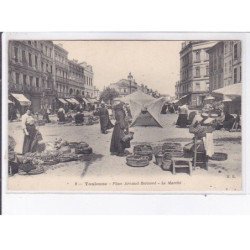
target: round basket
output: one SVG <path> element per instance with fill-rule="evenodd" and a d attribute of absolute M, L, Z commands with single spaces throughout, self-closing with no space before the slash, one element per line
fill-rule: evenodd
<path fill-rule="evenodd" d="M 163 155 L 164 155 L 162 151 L 161 151 L 156 154 L 155 155 L 155 163 L 160 166 L 162 164 L 163 160 Z"/>
<path fill-rule="evenodd" d="M 178 151 L 182 151 L 182 147 L 180 143 L 168 142 L 166 143 L 164 143 L 162 147 L 162 150 L 165 151 L 169 150 Z"/>
<path fill-rule="evenodd" d="M 138 155 L 145 155 L 152 154 L 153 152 L 153 150 L 151 146 L 146 144 L 142 145 L 138 145 L 134 146 L 133 152 Z"/>
<path fill-rule="evenodd" d="M 34 169 L 28 172 L 28 173 L 20 169 L 19 168 L 18 174 L 21 175 L 35 175 L 44 173 L 44 168 L 41 166 L 39 166 Z"/>
<path fill-rule="evenodd" d="M 144 167 L 148 165 L 149 163 L 148 157 L 146 156 L 134 155 L 130 155 L 126 157 L 126 161 L 127 165 L 131 166 L 132 167 Z"/>
<path fill-rule="evenodd" d="M 228 156 L 226 153 L 221 153 L 217 152 L 212 155 L 211 160 L 218 161 L 223 161 L 227 160 Z"/>
<path fill-rule="evenodd" d="M 162 170 L 167 171 L 171 170 L 172 164 L 172 160 L 168 159 L 167 160 L 163 160 L 163 163 L 161 165 Z"/>

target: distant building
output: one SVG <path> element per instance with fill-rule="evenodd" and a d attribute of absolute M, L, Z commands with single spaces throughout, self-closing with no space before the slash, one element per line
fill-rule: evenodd
<path fill-rule="evenodd" d="M 84 88 L 85 86 L 84 95 L 87 97 L 94 97 L 94 93 L 93 76 L 93 71 L 92 66 L 87 64 L 86 62 L 83 62 L 79 64 L 84 68 L 83 74 L 84 76 L 84 84 L 85 82 Z"/>
<path fill-rule="evenodd" d="M 181 51 L 180 52 L 180 83 L 177 84 L 178 90 L 179 91 L 175 94 L 180 97 L 187 96 L 187 101 L 190 106 L 197 107 L 201 106 L 205 97 L 209 91 L 209 56 L 207 50 L 211 48 L 217 42 L 209 41 L 187 41 L 183 42 Z"/>
<path fill-rule="evenodd" d="M 75 60 L 70 60 L 68 61 L 69 65 L 69 93 L 70 95 L 81 96 L 81 95 L 84 96 L 85 95 L 84 76 L 84 68 Z"/>
<path fill-rule="evenodd" d="M 121 96 L 125 96 L 138 90 L 138 86 L 137 82 L 136 82 L 130 72 L 127 79 L 122 79 L 115 83 L 111 83 L 110 86 L 110 88 L 114 88 L 119 94 Z"/>

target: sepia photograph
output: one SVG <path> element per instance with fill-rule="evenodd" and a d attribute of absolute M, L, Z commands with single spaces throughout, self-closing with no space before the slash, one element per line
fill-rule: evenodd
<path fill-rule="evenodd" d="M 138 193 L 165 192 L 179 193 L 184 192 L 243 192 L 242 163 L 242 59 L 243 49 L 241 40 L 81 40 L 29 40 L 9 39 L 7 43 L 7 57 L 5 61 L 8 81 L 7 107 L 8 111 L 8 163 L 7 192 L 134 192 Z"/>

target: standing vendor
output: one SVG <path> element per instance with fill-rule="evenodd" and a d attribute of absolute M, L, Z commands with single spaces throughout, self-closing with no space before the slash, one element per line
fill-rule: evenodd
<path fill-rule="evenodd" d="M 28 152 L 35 152 L 36 150 L 37 145 L 38 141 L 42 139 L 41 136 L 40 132 L 39 134 L 38 132 L 35 125 L 35 121 L 33 117 L 31 115 L 31 111 L 28 109 L 24 115 L 22 117 L 22 127 L 24 134 L 24 140 L 23 144 L 22 153 L 24 154 Z"/>
<path fill-rule="evenodd" d="M 188 109 L 187 105 L 184 105 L 180 107 L 179 110 L 179 115 L 177 120 L 176 125 L 182 128 L 185 128 L 187 126 L 188 120 Z"/>

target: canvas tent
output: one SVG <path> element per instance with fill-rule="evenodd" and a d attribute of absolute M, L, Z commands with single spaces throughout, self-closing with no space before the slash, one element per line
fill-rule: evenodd
<path fill-rule="evenodd" d="M 160 120 L 159 117 L 162 107 L 165 102 L 165 98 L 156 99 L 140 91 L 139 91 L 132 93 L 132 94 L 122 98 L 122 101 L 130 104 L 130 106 L 132 117 L 132 122 L 131 126 L 154 126 L 163 127 L 163 125 Z"/>
<path fill-rule="evenodd" d="M 139 121 L 141 120 L 142 122 L 141 126 L 155 126 L 162 127 L 164 126 L 160 119 L 160 115 L 162 108 L 162 107 L 166 101 L 164 97 L 162 98 L 156 99 L 151 102 L 145 106 L 147 112 L 145 112 L 145 110 L 142 111 L 137 118 L 136 117 L 133 123 L 132 121 L 132 125 L 137 126 L 135 125 L 139 126 L 140 125 Z M 145 116 L 147 117 L 146 121 L 145 122 L 142 118 Z"/>

